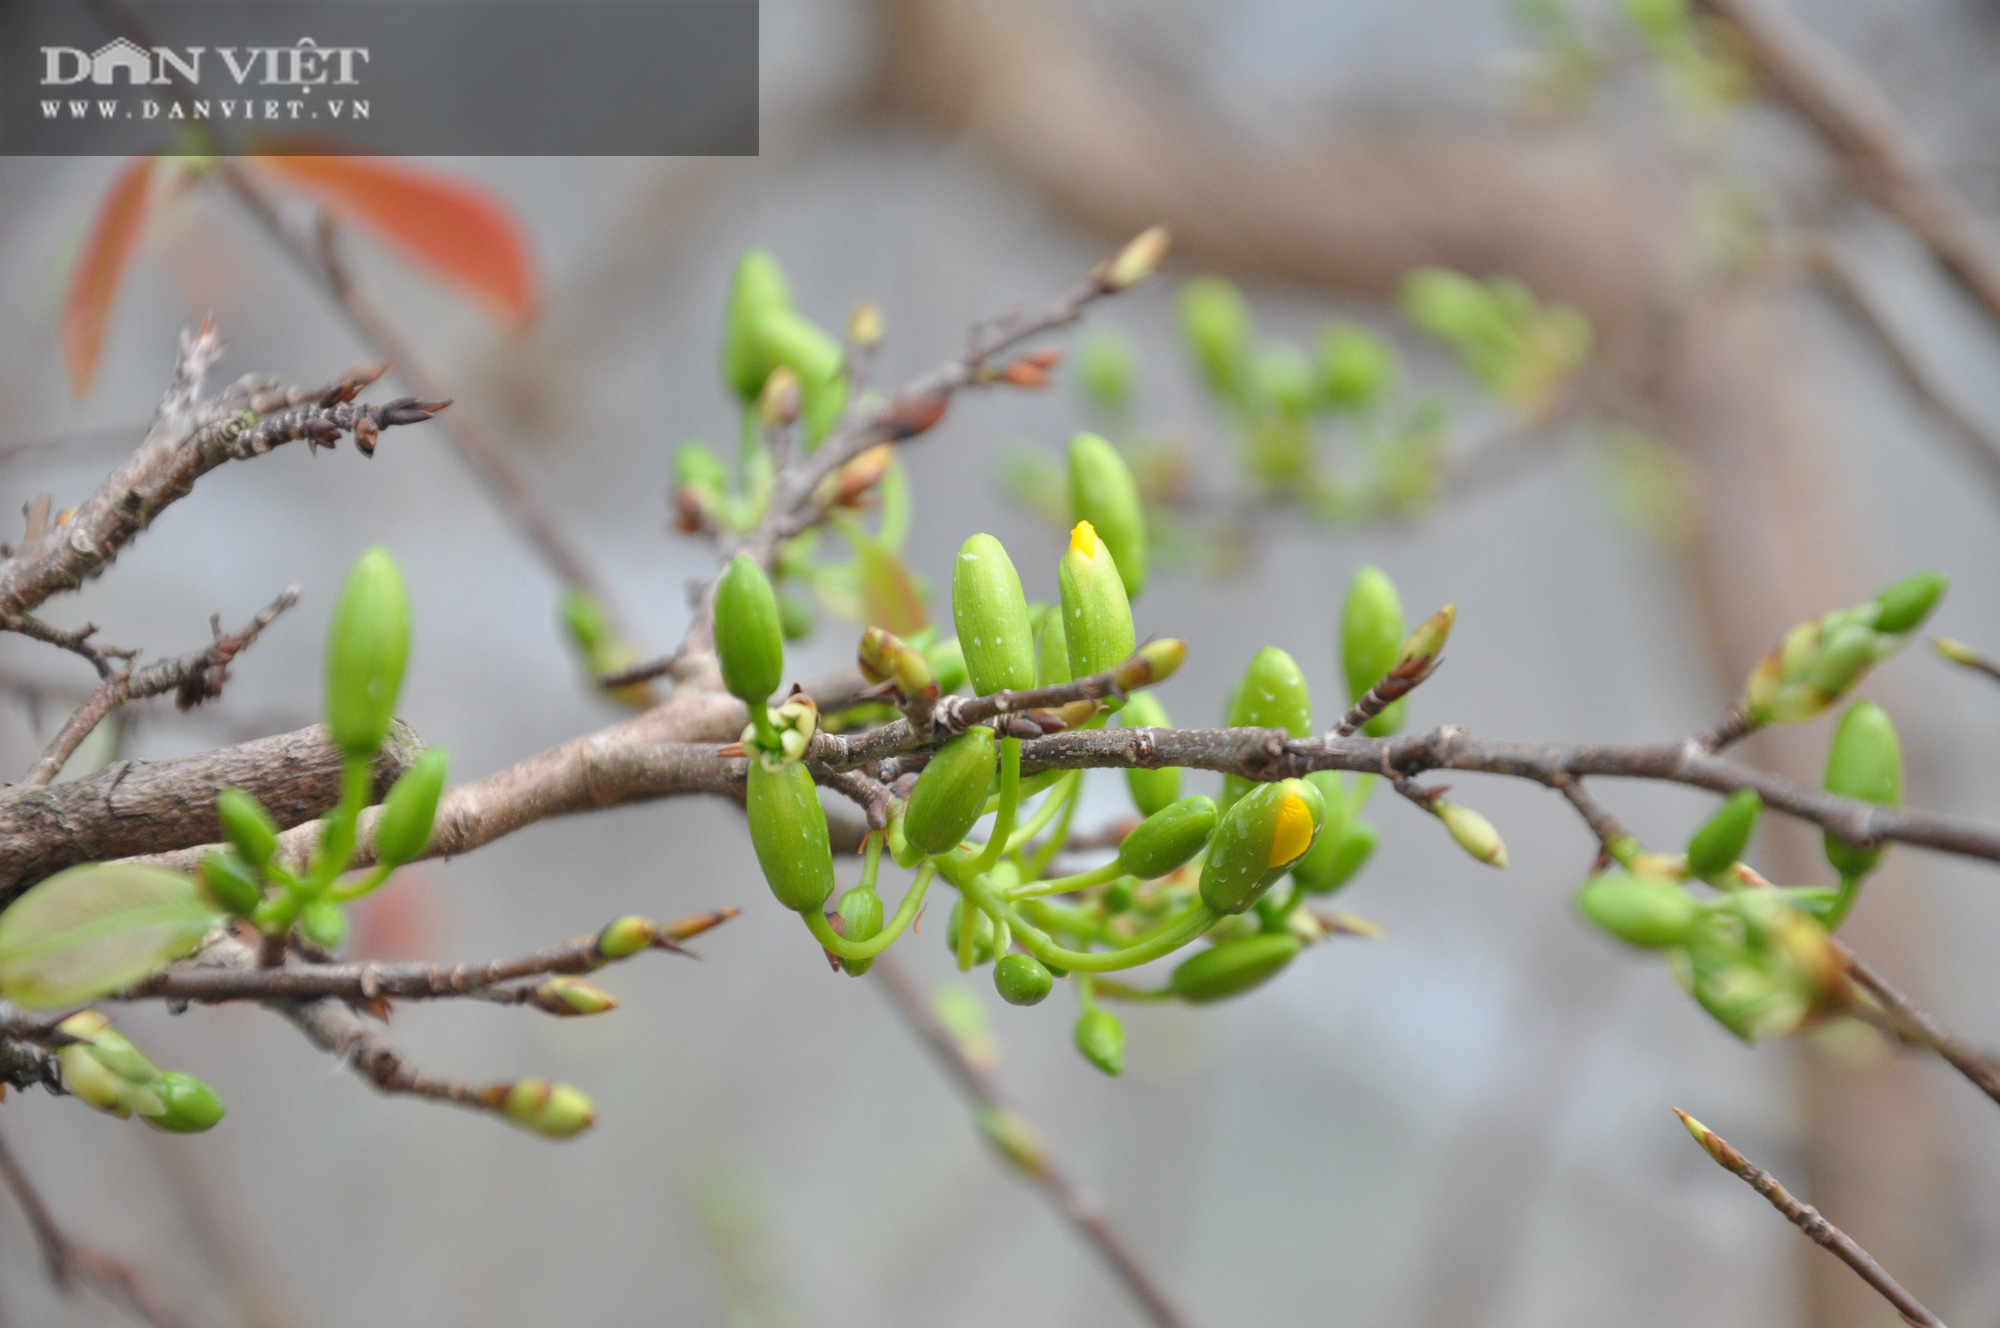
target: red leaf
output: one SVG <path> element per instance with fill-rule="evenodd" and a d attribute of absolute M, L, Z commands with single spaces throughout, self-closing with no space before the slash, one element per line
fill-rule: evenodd
<path fill-rule="evenodd" d="M 871 540 L 863 540 L 856 543 L 856 555 L 866 623 L 905 637 L 922 630 L 929 623 L 923 594 L 898 555 Z"/>
<path fill-rule="evenodd" d="M 492 303 L 516 326 L 529 321 L 540 296 L 532 254 L 510 210 L 483 189 L 463 181 L 377 158 L 316 155 L 278 155 L 253 158 L 255 162 L 322 196 L 330 207 L 369 227 L 423 265 Z"/>
<path fill-rule="evenodd" d="M 97 207 L 89 233 L 71 271 L 60 315 L 60 346 L 73 391 L 79 399 L 89 387 L 95 371 L 118 288 L 144 226 L 154 162 L 149 156 L 131 160 L 121 169 Z"/>

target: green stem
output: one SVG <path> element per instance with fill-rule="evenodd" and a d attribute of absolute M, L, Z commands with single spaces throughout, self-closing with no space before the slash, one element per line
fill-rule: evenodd
<path fill-rule="evenodd" d="M 1836 931 L 1842 924 L 1857 900 L 1863 883 L 1863 877 L 1859 875 L 1843 875 L 1838 894 L 1822 922 L 1829 933 Z"/>
<path fill-rule="evenodd" d="M 983 874 L 992 870 L 1006 850 L 1012 834 L 1020 797 L 1020 739 L 1009 736 L 1001 739 L 1001 763 L 999 801 L 991 834 L 984 850 L 976 861 L 973 869 L 976 874 Z M 961 954 L 967 948 L 961 943 Z"/>
<path fill-rule="evenodd" d="M 1160 1002 L 1175 999 L 1175 994 L 1171 987 L 1141 988 L 1110 980 L 1097 980 L 1094 984 L 1094 995 L 1097 999 L 1133 1002 Z"/>
<path fill-rule="evenodd" d="M 844 960 L 863 960 L 875 958 L 896 940 L 916 917 L 935 873 L 934 865 L 927 863 L 922 866 L 894 916 L 883 930 L 865 941 L 851 941 L 834 932 L 826 916 L 815 908 L 802 914 L 811 932 L 824 948 Z"/>
<path fill-rule="evenodd" d="M 1072 772 L 1073 778 L 1064 794 L 1064 804 L 1061 816 L 1046 842 L 1027 862 L 1024 877 L 1030 881 L 1040 877 L 1066 843 L 1072 821 L 1080 804 L 1081 771 Z"/>
<path fill-rule="evenodd" d="M 1075 972 L 1094 973 L 1136 967 L 1173 952 L 1214 924 L 1222 915 L 1205 904 L 1196 902 L 1189 910 L 1120 949 L 1102 952 L 1071 950 L 1056 944 L 1048 935 L 1026 921 L 1010 903 L 997 897 L 981 879 L 974 877 L 960 886 L 967 899 L 997 918 L 1004 918 L 1011 924 L 1019 942 L 1045 964 Z"/>
<path fill-rule="evenodd" d="M 1031 883 L 1011 891 L 1008 897 L 1014 899 L 1028 899 L 1078 891 L 1109 882 L 1125 874 L 1122 864 L 1116 858 L 1100 867 L 1069 876 Z"/>
<path fill-rule="evenodd" d="M 1066 772 L 1063 779 L 1037 808 L 1034 814 L 1016 830 L 1007 843 L 1005 852 L 1012 853 L 1021 849 L 1046 827 L 1057 811 L 1066 808 L 1072 791 L 1076 786 L 1078 771 Z"/>
<path fill-rule="evenodd" d="M 358 880 L 333 887 L 331 898 L 339 902 L 345 902 L 365 896 L 381 886 L 395 869 L 395 864 L 379 863 L 365 876 Z"/>
<path fill-rule="evenodd" d="M 304 887 L 311 896 L 319 896 L 345 870 L 353 855 L 358 818 L 373 791 L 374 781 L 371 761 L 364 759 L 348 759 L 343 766 L 341 796 L 334 810 L 327 817 L 316 852 L 307 872 Z"/>

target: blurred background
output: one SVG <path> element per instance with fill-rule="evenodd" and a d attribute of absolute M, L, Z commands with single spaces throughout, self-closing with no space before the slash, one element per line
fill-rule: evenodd
<path fill-rule="evenodd" d="M 866 296 L 888 322 L 876 380 L 890 386 L 957 351 L 972 322 L 1053 291 L 1149 222 L 1178 237 L 1163 279 L 1092 312 L 1131 345 L 1139 371 L 1125 434 L 1165 446 L 1195 494 L 1237 513 L 1223 538 L 1194 532 L 1138 607 L 1139 629 L 1188 637 L 1190 662 L 1160 695 L 1181 724 L 1219 722 L 1227 688 L 1259 645 L 1292 651 L 1328 717 L 1342 705 L 1335 622 L 1354 567 L 1384 567 L 1414 614 L 1460 605 L 1448 666 L 1414 700 L 1410 726 L 1559 741 L 1660 741 L 1708 727 L 1786 627 L 1926 566 L 1954 574 L 1937 630 L 2000 646 L 2000 489 L 1978 435 L 2000 436 L 2000 342 L 1991 319 L 1787 107 L 1761 98 L 1727 37 L 1697 24 L 1694 64 L 1660 33 L 1657 6 L 1476 1 L 766 0 L 761 156 L 745 160 L 465 160 L 425 164 L 478 183 L 517 214 L 543 275 L 539 319 L 511 336 L 436 277 L 358 232 L 349 247 L 358 277 L 522 472 L 613 592 L 642 651 L 672 647 L 712 550 L 669 529 L 670 455 L 685 438 L 728 444 L 737 423 L 715 350 L 731 263 L 749 243 L 774 251 L 804 313 L 833 328 Z M 207 1077 L 231 1112 L 205 1137 L 160 1137 L 37 1093 L 8 1101 L 7 1137 L 73 1231 L 130 1259 L 164 1300 L 206 1324 L 976 1325 L 1141 1323 L 1120 1289 L 1034 1191 L 994 1163 L 954 1093 L 871 981 L 845 980 L 768 897 L 733 808 L 692 799 L 539 824 L 464 859 L 407 869 L 365 911 L 355 945 L 371 955 L 469 960 L 528 950 L 631 912 L 745 911 L 697 949 L 608 974 L 620 1011 L 570 1023 L 478 1006 L 404 1008 L 394 1037 L 428 1071 L 476 1080 L 546 1073 L 592 1093 L 600 1124 L 561 1146 L 449 1109 L 378 1097 L 260 1010 L 132 1008 L 120 1021 L 157 1060 Z M 1686 999 L 1657 960 L 1616 951 L 1570 904 L 1594 847 L 1563 801 L 1536 788 L 1468 776 L 1453 792 L 1501 827 L 1514 865 L 1493 874 L 1395 798 L 1377 802 L 1383 848 L 1337 903 L 1388 933 L 1314 948 L 1273 984 L 1220 1008 L 1134 1007 L 1126 1075 L 1107 1080 L 1072 1052 L 1068 1008 L 1008 1009 L 974 973 L 1014 1093 L 1199 1323 L 1430 1328 L 1587 1324 L 1872 1327 L 1892 1312 L 1689 1144 L 1668 1107 L 1696 1113 L 1851 1231 L 1950 1323 L 2000 1323 L 2000 1120 L 1949 1070 L 1847 1035 L 1746 1048 Z M 219 706 L 134 711 L 122 755 L 168 757 L 312 720 L 324 618 L 343 570 L 367 544 L 389 544 L 411 578 L 418 632 L 404 715 L 472 779 L 617 718 L 581 684 L 555 618 L 560 587 L 431 426 L 392 432 L 374 460 L 295 447 L 215 473 L 54 618 L 163 655 L 195 648 L 296 582 L 305 599 L 242 659 Z M 0 176 L 0 503 L 77 502 L 136 441 L 171 372 L 177 330 L 212 310 L 231 348 L 216 383 L 255 369 L 310 384 L 373 357 L 243 213 L 209 190 L 160 208 L 118 301 L 93 390 L 71 398 L 54 335 L 64 279 L 115 161 L 9 159 Z M 1177 290 L 1203 272 L 1236 280 L 1266 337 L 1308 344 L 1330 318 L 1372 325 L 1403 351 L 1406 399 L 1440 402 L 1444 455 L 1481 461 L 1410 500 L 1332 521 L 1253 494 L 1176 327 Z M 1801 0 L 1793 12 L 1876 78 L 1945 181 L 1984 213 L 2000 204 L 2000 10 L 1985 0 Z M 1102 419 L 1063 371 L 1047 391 L 968 394 L 906 457 L 917 501 L 908 565 L 937 586 L 965 534 L 995 532 L 1045 597 L 1063 538 L 1002 480 Z M 1850 940 L 1969 1041 L 2000 1045 L 2000 896 L 1982 868 L 1898 849 L 1857 910 Z M 1397 291 L 1423 265 L 1511 276 L 1590 320 L 1595 350 L 1558 394 L 1523 402 L 1482 384 L 1398 311 Z M 1868 680 L 1906 737 L 1911 804 L 1987 818 L 1999 788 L 2000 694 L 1916 649 Z M 0 765 L 22 769 L 90 681 L 80 660 L 0 639 Z M 19 1211 L 0 1204 L 0 1320 L 23 1325 L 114 1322 L 115 1309 L 49 1289 Z M 1656 847 L 1674 848 L 1714 802 L 1688 790 L 1599 782 L 1598 795 Z M 1815 837 L 1765 830 L 1752 861 L 1779 880 L 1824 880 Z M 1816 780 L 1831 716 L 1747 752 Z M 827 614 L 788 666 L 805 677 L 849 662 L 856 629 Z M 1964 419 L 1942 424 L 1859 309 L 1872 310 Z M 931 930 L 896 949 L 926 986 L 958 979 Z M 1086 824 L 1127 814 L 1120 778 L 1090 779 Z"/>

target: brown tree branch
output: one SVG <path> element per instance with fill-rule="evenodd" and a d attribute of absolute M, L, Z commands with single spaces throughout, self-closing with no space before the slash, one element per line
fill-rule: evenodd
<path fill-rule="evenodd" d="M 1020 1174 L 1036 1186 L 1114 1273 L 1155 1328 L 1190 1328 L 1192 1321 L 1139 1258 L 1099 1197 L 1082 1185 L 1053 1157 L 1033 1126 L 1007 1098 L 991 1068 L 973 1060 L 933 1012 L 912 979 L 895 959 L 885 953 L 874 961 L 873 972 L 898 1015 L 923 1042 L 968 1102 L 987 1137 Z"/>
<path fill-rule="evenodd" d="M 1815 1208 L 1796 1199 L 1772 1175 L 1748 1161 L 1738 1150 L 1685 1112 L 1675 1108 L 1676 1114 L 1712 1159 L 1750 1185 L 1811 1239 L 1843 1261 L 1897 1310 L 1906 1323 L 1922 1328 L 1946 1328 L 1942 1322 L 1894 1279 L 1860 1244 L 1824 1218 Z"/>
<path fill-rule="evenodd" d="M 21 783 L 31 786 L 46 786 L 57 776 L 74 753 L 105 718 L 128 701 L 175 691 L 179 708 L 186 710 L 220 694 L 232 659 L 256 640 L 263 629 L 298 601 L 299 589 L 291 586 L 236 633 L 223 634 L 217 619 L 212 625 L 215 639 L 209 648 L 126 671 L 100 685 L 62 727 Z"/>

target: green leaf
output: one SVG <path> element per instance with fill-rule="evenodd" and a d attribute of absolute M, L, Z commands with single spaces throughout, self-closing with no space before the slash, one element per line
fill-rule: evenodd
<path fill-rule="evenodd" d="M 190 877 L 161 869 L 131 864 L 86 864 L 60 872 L 26 892 L 0 915 L 0 994 L 26 1008 L 46 1009 L 84 1002 L 125 988 L 162 964 L 191 952 L 206 933 L 224 921 Z"/>
<path fill-rule="evenodd" d="M 888 548 L 873 541 L 864 539 L 856 542 L 856 557 L 866 625 L 881 627 L 899 636 L 907 637 L 923 628 L 929 621 L 922 592 L 900 557 Z"/>

